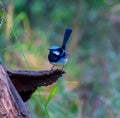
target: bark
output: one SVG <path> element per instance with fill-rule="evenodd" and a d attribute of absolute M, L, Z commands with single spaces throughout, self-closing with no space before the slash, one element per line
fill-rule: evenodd
<path fill-rule="evenodd" d="M 4 68 L 0 65 L 0 118 L 31 118 L 30 114 L 29 113 L 25 104 L 19 95 L 12 83 L 9 77 Z"/>

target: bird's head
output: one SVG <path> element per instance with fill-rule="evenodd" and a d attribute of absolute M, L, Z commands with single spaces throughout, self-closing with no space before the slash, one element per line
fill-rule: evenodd
<path fill-rule="evenodd" d="M 51 50 L 57 50 L 61 47 L 57 46 L 53 46 L 49 48 L 49 50 L 53 51 Z"/>
<path fill-rule="evenodd" d="M 58 46 L 53 46 L 49 48 L 50 52 L 58 56 L 62 54 L 60 53 L 63 53 L 63 49 Z"/>

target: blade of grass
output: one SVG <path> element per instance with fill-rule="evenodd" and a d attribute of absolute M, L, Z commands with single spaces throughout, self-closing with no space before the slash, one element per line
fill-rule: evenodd
<path fill-rule="evenodd" d="M 42 113 L 41 115 L 45 117 L 43 118 L 49 118 L 49 115 L 47 110 L 45 106 L 42 101 L 40 95 L 39 97 L 37 96 L 33 96 L 33 100 L 36 100 L 33 102 L 36 102 L 40 107 L 41 112 L 42 110 L 41 114 Z M 36 104 L 36 106 L 37 106 L 37 105 Z"/>
<path fill-rule="evenodd" d="M 45 106 L 45 108 L 54 96 L 56 93 L 58 89 L 58 86 L 55 86 L 50 93 L 46 101 Z"/>

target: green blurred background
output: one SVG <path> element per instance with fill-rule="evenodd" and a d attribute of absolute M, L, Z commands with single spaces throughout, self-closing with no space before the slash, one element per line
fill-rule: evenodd
<path fill-rule="evenodd" d="M 49 69 L 52 67 L 49 63 L 47 58 L 48 52 L 48 48 L 53 45 L 61 45 L 66 27 L 70 27 L 74 30 L 67 45 L 67 49 L 70 54 L 70 58 L 68 63 L 65 67 L 66 74 L 61 78 L 54 84 L 50 86 L 38 88 L 38 90 L 33 94 L 31 99 L 27 103 L 30 112 L 33 118 L 120 118 L 120 50 L 120 0 L 57 0 L 43 0 L 0 0 L 0 58 L 5 67 L 9 69 L 41 70 Z"/>

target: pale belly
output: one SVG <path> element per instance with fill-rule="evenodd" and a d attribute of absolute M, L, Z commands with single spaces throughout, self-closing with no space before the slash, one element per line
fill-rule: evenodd
<path fill-rule="evenodd" d="M 67 63 L 68 59 L 69 58 L 61 58 L 59 61 L 55 62 L 49 62 L 53 65 L 58 66 L 65 65 Z"/>

